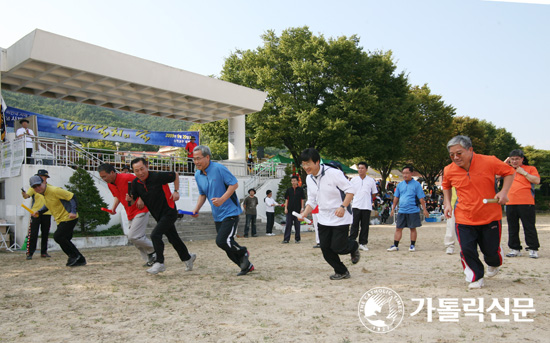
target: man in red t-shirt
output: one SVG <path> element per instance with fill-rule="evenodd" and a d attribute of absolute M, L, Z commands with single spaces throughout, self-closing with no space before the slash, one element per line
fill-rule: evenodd
<path fill-rule="evenodd" d="M 535 166 L 529 166 L 522 150 L 518 149 L 512 151 L 506 161 L 517 171 L 509 193 L 509 202 L 507 203 L 506 210 L 509 236 L 508 245 L 511 250 L 506 256 L 511 257 L 521 256 L 521 252 L 522 248 L 519 236 L 519 220 L 521 220 L 524 230 L 525 242 L 531 258 L 538 258 L 538 253 L 539 243 L 537 231 L 535 225 L 536 220 L 535 201 L 535 185 L 540 184 L 540 176 Z"/>
<path fill-rule="evenodd" d="M 114 167 L 109 164 L 101 164 L 98 169 L 100 177 L 106 182 L 114 198 L 114 202 L 111 208 L 111 214 L 115 214 L 119 204 L 122 203 L 125 209 L 129 222 L 128 240 L 139 250 L 143 258 L 146 262 L 145 266 L 152 266 L 156 259 L 155 251 L 151 240 L 146 235 L 146 230 L 149 219 L 149 212 L 146 206 L 141 209 L 138 208 L 138 202 L 136 202 L 130 207 L 126 200 L 126 194 L 129 193 L 128 186 L 136 178 L 134 174 L 117 173 Z"/>
<path fill-rule="evenodd" d="M 196 140 L 194 136 L 191 136 L 190 140 L 186 145 L 185 149 L 187 153 L 188 161 L 188 172 L 190 173 L 194 173 L 195 171 L 195 166 L 193 160 L 194 154 L 193 156 L 193 151 L 197 144 L 195 141 Z"/>
<path fill-rule="evenodd" d="M 503 255 L 500 247 L 502 211 L 501 206 L 508 202 L 508 193 L 513 181 L 515 171 L 512 167 L 493 156 L 488 156 L 474 153 L 470 138 L 465 136 L 456 136 L 449 141 L 447 146 L 452 163 L 444 168 L 442 185 L 444 196 L 444 211 L 447 218 L 451 218 L 453 211 L 451 205 L 452 187 L 456 188 L 457 200 L 454 210 L 456 235 L 461 248 L 461 260 L 465 275 L 470 289 L 480 288 L 484 286 L 484 275 L 491 277 L 497 275 L 502 264 Z M 484 256 L 484 260 L 488 266 L 486 274 L 478 253 L 478 246 Z M 503 177 L 503 183 L 502 190 L 498 191 L 496 184 L 497 175 Z M 495 199 L 496 203 L 484 203 L 484 199 Z"/>

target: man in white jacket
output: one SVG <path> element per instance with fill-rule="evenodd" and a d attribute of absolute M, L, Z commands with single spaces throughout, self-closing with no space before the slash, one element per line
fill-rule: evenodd
<path fill-rule="evenodd" d="M 349 228 L 353 218 L 350 204 L 355 192 L 354 188 L 345 176 L 342 171 L 331 166 L 325 165 L 320 165 L 320 155 L 314 148 L 304 149 L 301 154 L 302 166 L 308 175 L 306 180 L 308 198 L 305 209 L 300 215 L 303 218 L 307 217 L 315 207 L 319 205 L 318 226 L 321 250 L 326 261 L 333 267 L 335 274 L 330 276 L 330 280 L 338 280 L 350 278 L 350 273 L 338 255 L 351 254 L 351 263 L 356 264 L 360 258 L 359 246 L 356 240 L 349 240 Z"/>

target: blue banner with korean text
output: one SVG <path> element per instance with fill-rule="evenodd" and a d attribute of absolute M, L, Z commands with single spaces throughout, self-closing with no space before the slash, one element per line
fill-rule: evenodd
<path fill-rule="evenodd" d="M 185 147 L 192 137 L 195 137 L 197 143 L 199 143 L 199 131 L 156 131 L 140 130 L 112 127 L 104 125 L 86 124 L 59 118 L 52 117 L 26 111 L 10 107 L 5 112 L 7 125 L 12 126 L 14 122 L 29 116 L 37 115 L 37 132 L 46 132 L 68 136 L 79 137 L 91 139 L 114 141 L 126 143 L 131 143 L 155 145 L 181 147 Z"/>

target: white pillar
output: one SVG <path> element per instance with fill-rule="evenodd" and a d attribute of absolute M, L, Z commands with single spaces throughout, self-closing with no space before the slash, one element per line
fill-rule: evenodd
<path fill-rule="evenodd" d="M 246 161 L 247 152 L 246 149 L 246 143 L 245 120 L 245 115 L 228 119 L 228 160 L 239 161 Z"/>

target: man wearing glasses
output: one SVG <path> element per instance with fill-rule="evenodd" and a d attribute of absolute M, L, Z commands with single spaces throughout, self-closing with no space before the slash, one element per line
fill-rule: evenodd
<path fill-rule="evenodd" d="M 451 205 L 452 187 L 456 188 L 457 200 L 454 210 L 456 235 L 461 248 L 461 260 L 465 276 L 469 289 L 478 289 L 484 287 L 484 276 L 493 277 L 497 275 L 502 264 L 503 255 L 500 247 L 502 210 L 501 205 L 508 203 L 508 193 L 514 178 L 514 169 L 494 156 L 475 154 L 469 137 L 460 135 L 454 137 L 448 142 L 447 147 L 452 163 L 444 168 L 442 185 L 444 196 L 444 215 L 449 219 L 454 211 Z M 484 260 L 488 266 L 486 274 L 478 253 L 478 247 L 484 256 Z M 503 177 L 503 185 L 500 191 L 496 188 L 497 175 Z M 486 199 L 494 201 L 489 203 Z"/>
<path fill-rule="evenodd" d="M 510 251 L 506 256 L 511 257 L 521 256 L 521 252 L 522 248 L 519 236 L 519 224 L 520 218 L 524 229 L 525 241 L 530 258 L 538 258 L 539 241 L 535 224 L 536 220 L 536 216 L 534 192 L 535 186 L 540 183 L 540 176 L 535 166 L 529 166 L 526 158 L 520 149 L 511 150 L 509 157 L 505 161 L 515 169 L 516 173 L 509 194 L 509 201 L 506 206 L 506 211 L 509 237 L 508 244 Z"/>

